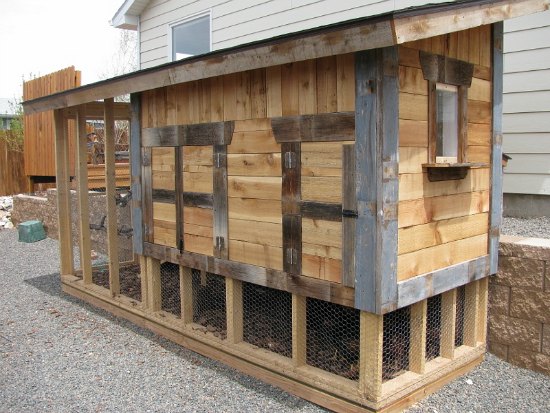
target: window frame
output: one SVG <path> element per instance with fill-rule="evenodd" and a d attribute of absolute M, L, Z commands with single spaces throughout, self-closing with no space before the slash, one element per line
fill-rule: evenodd
<path fill-rule="evenodd" d="M 208 9 L 200 12 L 189 15 L 181 19 L 176 20 L 168 24 L 168 56 L 170 63 L 182 59 L 175 59 L 173 51 L 173 31 L 174 27 L 184 24 L 203 17 L 208 16 L 209 26 L 209 49 L 208 53 L 212 51 L 212 9 Z"/>

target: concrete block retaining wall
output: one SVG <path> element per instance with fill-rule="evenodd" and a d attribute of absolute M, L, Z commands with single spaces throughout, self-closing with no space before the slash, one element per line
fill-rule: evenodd
<path fill-rule="evenodd" d="M 499 254 L 499 273 L 489 279 L 489 293 L 488 342 L 489 351 L 512 364 L 550 375 L 550 240 L 543 239 L 502 236 Z"/>

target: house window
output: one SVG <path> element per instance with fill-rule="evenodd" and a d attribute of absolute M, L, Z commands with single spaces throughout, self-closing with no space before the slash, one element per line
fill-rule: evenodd
<path fill-rule="evenodd" d="M 169 33 L 171 49 L 171 55 L 172 61 L 178 60 L 192 56 L 203 54 L 211 51 L 211 17 L 210 12 L 188 18 L 184 20 L 174 23 L 169 26 Z"/>
<path fill-rule="evenodd" d="M 459 116 L 458 93 L 458 88 L 457 86 L 440 83 L 436 83 L 435 88 L 435 103 L 436 107 L 435 114 L 435 141 L 436 163 L 458 163 L 458 153 L 459 141 L 458 136 L 459 132 L 458 121 Z"/>

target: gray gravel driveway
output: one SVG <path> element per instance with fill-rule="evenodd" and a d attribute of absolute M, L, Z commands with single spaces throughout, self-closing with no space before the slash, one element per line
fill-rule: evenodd
<path fill-rule="evenodd" d="M 178 346 L 164 339 L 64 294 L 60 291 L 57 242 L 49 239 L 32 244 L 18 243 L 16 230 L 0 230 L 0 243 L 2 254 L 0 258 L 0 412 L 305 412 L 322 412 L 320 408 Z M 550 412 L 550 377 L 513 367 L 489 355 L 487 361 L 468 375 L 457 380 L 420 404 L 413 407 L 410 412 Z"/>

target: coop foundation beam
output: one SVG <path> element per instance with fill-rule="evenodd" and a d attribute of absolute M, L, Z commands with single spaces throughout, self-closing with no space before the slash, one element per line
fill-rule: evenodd
<path fill-rule="evenodd" d="M 227 339 L 230 343 L 235 344 L 243 341 L 243 286 L 241 281 L 229 278 L 225 278 L 226 286 L 226 304 L 227 326 Z"/>
<path fill-rule="evenodd" d="M 456 308 L 457 292 L 455 288 L 442 294 L 441 301 L 441 325 L 440 352 L 441 356 L 448 359 L 454 359 L 455 349 L 456 316 Z"/>
<path fill-rule="evenodd" d="M 464 337 L 463 344 L 472 347 L 476 347 L 477 343 L 479 322 L 479 283 L 477 281 L 466 285 L 465 290 L 464 328 Z"/>
<path fill-rule="evenodd" d="M 425 372 L 426 355 L 426 339 L 427 317 L 427 300 L 423 300 L 412 305 L 410 312 L 410 341 L 409 364 L 409 370 L 415 373 L 422 374 Z"/>
<path fill-rule="evenodd" d="M 87 140 L 86 119 L 83 115 L 85 112 L 85 106 L 78 107 L 76 123 L 76 147 L 77 151 L 76 162 L 77 190 L 79 221 L 79 232 L 80 260 L 83 276 L 83 280 L 85 284 L 92 283 L 91 246 L 90 231 L 90 223 L 88 183 L 87 156 Z"/>
<path fill-rule="evenodd" d="M 360 314 L 360 350 L 359 373 L 359 387 L 360 391 L 368 400 L 377 401 L 381 398 L 382 382 L 383 344 L 383 316 L 362 311 Z"/>
<path fill-rule="evenodd" d="M 491 165 L 491 182 L 490 205 L 489 234 L 488 248 L 490 257 L 489 274 L 496 274 L 498 269 L 498 261 L 499 239 L 500 227 L 502 219 L 502 188 L 503 182 L 502 159 L 502 143 L 503 135 L 502 122 L 503 100 L 503 22 L 493 23 L 493 60 L 492 64 L 493 70 L 492 83 L 493 81 L 492 96 L 492 142 Z"/>
<path fill-rule="evenodd" d="M 307 360 L 307 354 L 306 350 L 307 342 L 307 300 L 304 296 L 293 294 L 292 297 L 292 358 L 295 366 L 301 366 L 306 364 Z"/>
<path fill-rule="evenodd" d="M 180 284 L 180 292 L 181 314 L 181 318 L 184 324 L 189 324 L 193 322 L 193 303 L 192 280 L 192 269 L 188 267 L 183 266 L 179 266 Z"/>
<path fill-rule="evenodd" d="M 115 159 L 115 130 L 114 107 L 114 100 L 111 98 L 105 100 L 104 105 L 105 150 L 105 169 L 106 191 L 107 221 L 108 265 L 109 263 L 109 287 L 112 296 L 120 295 L 119 262 L 118 229 L 116 205 L 116 182 Z"/>
<path fill-rule="evenodd" d="M 156 312 L 161 310 L 162 299 L 161 294 L 161 283 L 160 262 L 158 259 L 147 257 L 147 288 L 148 296 L 147 309 L 152 312 Z"/>
<path fill-rule="evenodd" d="M 74 266 L 72 240 L 71 217 L 70 182 L 69 159 L 69 147 L 67 129 L 67 121 L 61 110 L 54 110 L 55 136 L 56 172 L 57 200 L 57 215 L 58 221 L 60 260 L 60 266 L 61 274 L 74 274 Z"/>

